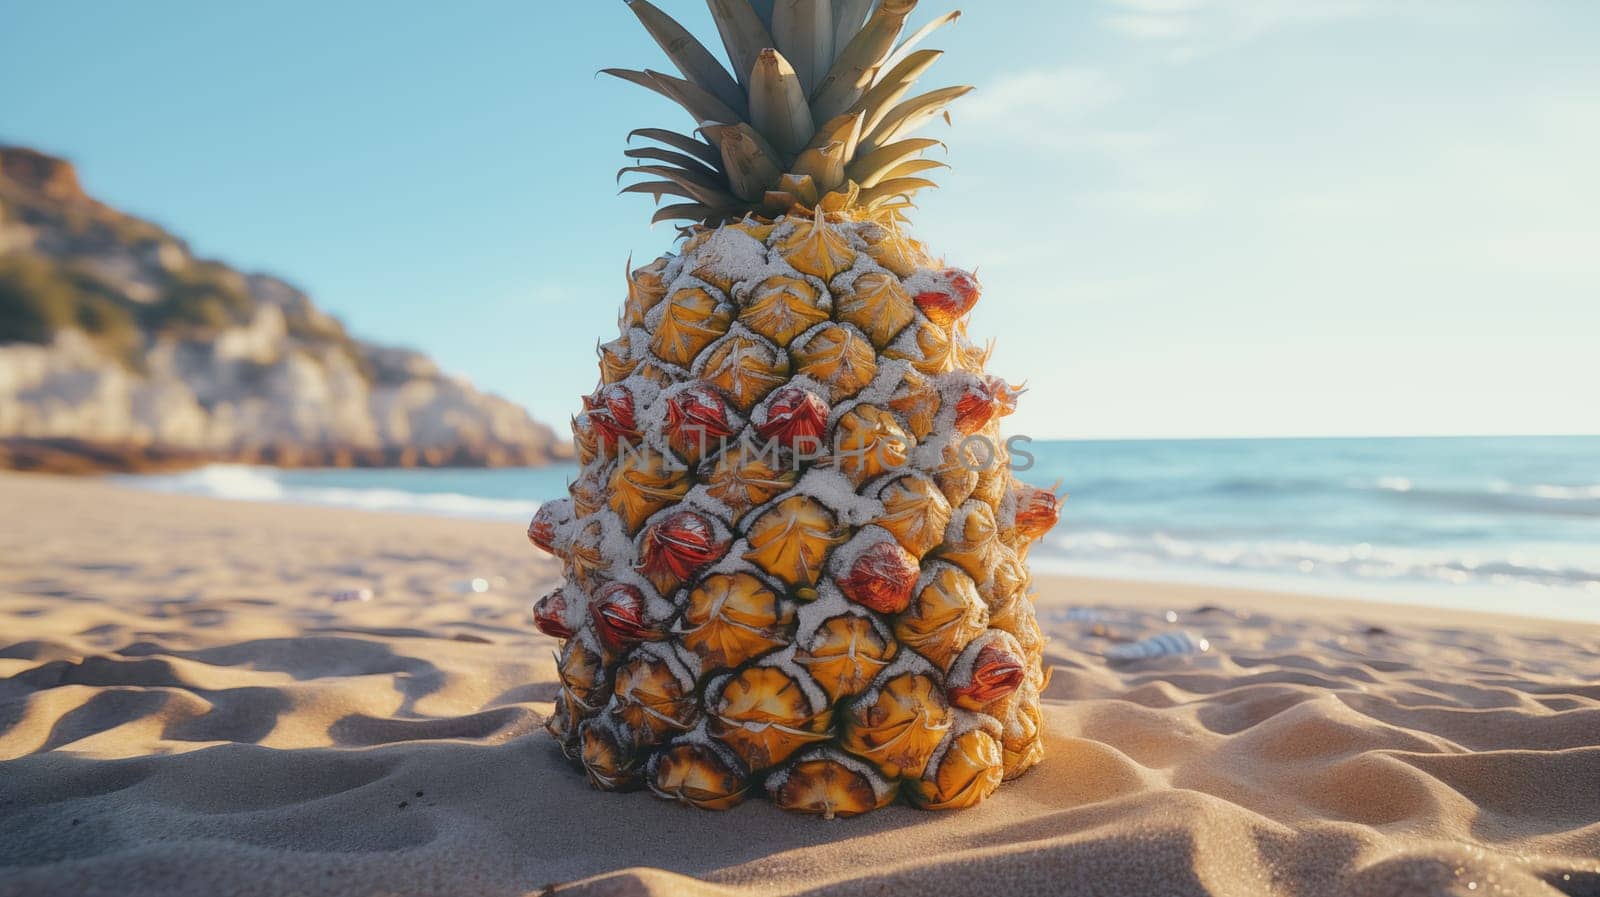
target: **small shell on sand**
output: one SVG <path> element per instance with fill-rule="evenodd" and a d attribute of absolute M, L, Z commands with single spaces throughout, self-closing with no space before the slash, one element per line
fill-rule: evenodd
<path fill-rule="evenodd" d="M 1108 619 L 1108 614 L 1095 608 L 1080 607 L 1054 608 L 1046 614 L 1045 618 L 1058 622 L 1100 622 Z"/>
<path fill-rule="evenodd" d="M 1103 653 L 1108 660 L 1113 662 L 1143 659 L 1174 655 L 1185 655 L 1205 653 L 1210 649 L 1210 642 L 1204 638 L 1197 638 L 1185 630 L 1160 634 L 1134 643 L 1109 646 Z"/>

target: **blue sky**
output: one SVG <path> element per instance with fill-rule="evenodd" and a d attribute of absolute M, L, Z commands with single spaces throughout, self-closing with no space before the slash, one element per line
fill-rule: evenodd
<path fill-rule="evenodd" d="M 979 87 L 928 133 L 950 143 L 945 188 L 922 198 L 915 231 L 954 264 L 979 268 L 987 289 L 971 331 L 996 340 L 995 370 L 1031 386 L 1014 428 L 1037 438 L 1070 437 L 1600 432 L 1600 46 L 1600 4 L 1579 0 L 985 0 L 933 42 L 949 52 L 926 80 Z M 670 247 L 671 230 L 648 228 L 649 200 L 613 195 L 624 135 L 638 125 L 684 126 L 664 100 L 593 72 L 607 65 L 666 67 L 621 2 L 308 3 L 0 3 L 0 138 L 70 156 L 99 198 L 167 225 L 204 254 L 295 281 L 364 337 L 426 349 L 448 367 L 558 423 L 593 384 L 594 337 L 613 333 L 625 258 L 646 261 Z M 715 41 L 699 0 L 659 0 L 660 5 Z M 925 0 L 922 20 L 948 7 Z"/>

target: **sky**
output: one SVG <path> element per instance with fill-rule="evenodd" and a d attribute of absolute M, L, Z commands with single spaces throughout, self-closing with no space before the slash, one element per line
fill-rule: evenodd
<path fill-rule="evenodd" d="M 925 133 L 949 144 L 942 190 L 920 194 L 913 231 L 951 264 L 978 270 L 986 289 L 970 331 L 997 344 L 991 369 L 1029 388 L 1010 430 L 1043 438 L 1600 433 L 1600 3 L 1572 0 L 983 0 L 928 44 L 949 51 L 924 82 L 978 87 Z M 92 195 L 167 226 L 204 255 L 295 282 L 363 338 L 424 349 L 451 370 L 560 424 L 594 385 L 594 343 L 613 337 L 627 258 L 640 264 L 672 248 L 670 227 L 649 227 L 650 199 L 615 194 L 625 134 L 638 126 L 689 127 L 675 107 L 643 90 L 593 73 L 606 66 L 669 67 L 621 2 L 225 3 L 158 0 L 136 4 L 0 1 L 0 138 L 72 158 Z M 713 45 L 716 35 L 699 0 L 657 0 Z M 917 23 L 949 8 L 924 0 Z"/>

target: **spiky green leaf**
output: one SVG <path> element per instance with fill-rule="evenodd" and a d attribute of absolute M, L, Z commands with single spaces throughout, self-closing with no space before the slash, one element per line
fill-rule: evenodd
<path fill-rule="evenodd" d="M 861 183 L 862 188 L 870 188 L 891 180 L 903 178 L 908 178 L 926 171 L 949 167 L 947 163 L 935 160 L 918 158 L 905 161 L 873 175 Z"/>
<path fill-rule="evenodd" d="M 941 16 L 920 28 L 898 46 L 884 62 L 880 72 L 886 72 L 900 63 L 913 51 L 915 47 L 938 29 L 959 19 L 962 13 L 958 10 Z"/>
<path fill-rule="evenodd" d="M 973 90 L 968 86 L 958 86 L 938 89 L 903 102 L 890 111 L 883 120 L 862 143 L 865 151 L 870 152 L 912 132 L 943 112 L 947 104 Z"/>
<path fill-rule="evenodd" d="M 647 0 L 626 0 L 627 5 L 685 78 L 711 94 L 731 108 L 738 110 L 744 106 L 744 96 L 738 84 L 707 49 L 686 29 Z"/>
<path fill-rule="evenodd" d="M 831 0 L 778 0 L 775 4 L 771 32 L 777 48 L 794 67 L 805 95 L 809 95 L 831 66 L 833 59 L 833 43 L 834 35 Z"/>
<path fill-rule="evenodd" d="M 850 179 L 862 183 L 881 180 L 887 172 L 903 162 L 916 157 L 935 146 L 941 146 L 942 142 L 932 138 L 909 138 L 865 153 L 854 159 L 847 168 L 847 174 Z"/>
<path fill-rule="evenodd" d="M 624 155 L 629 158 L 664 162 L 715 180 L 720 177 L 714 167 L 707 165 L 698 159 L 684 154 L 656 147 L 642 147 L 625 150 Z"/>
<path fill-rule="evenodd" d="M 864 205 L 871 206 L 894 197 L 909 197 L 921 190 L 938 187 L 937 183 L 923 178 L 907 177 L 883 181 L 871 188 L 863 189 L 860 199 Z"/>
<path fill-rule="evenodd" d="M 669 130 L 654 128 L 640 128 L 630 132 L 628 136 L 629 143 L 636 136 L 643 137 L 674 148 L 689 154 L 714 167 L 720 162 L 720 155 L 715 147 L 702 140 Z"/>
<path fill-rule="evenodd" d="M 750 123 L 778 150 L 788 158 L 805 148 L 815 129 L 810 108 L 798 75 L 782 53 L 774 49 L 767 49 L 760 54 L 753 72 L 750 96 Z"/>
<path fill-rule="evenodd" d="M 942 55 L 942 51 L 926 50 L 914 53 L 879 78 L 874 86 L 869 89 L 850 109 L 864 111 L 866 115 L 864 130 L 869 136 L 910 90 L 916 82 Z"/>
<path fill-rule="evenodd" d="M 834 27 L 834 58 L 838 56 L 861 29 L 872 6 L 873 0 L 832 0 Z"/>
<path fill-rule="evenodd" d="M 829 70 L 811 94 L 812 108 L 819 119 L 826 120 L 848 109 L 870 86 L 874 76 L 891 52 L 907 17 L 916 5 L 916 0 L 882 0 L 863 27 L 838 55 Z"/>
<path fill-rule="evenodd" d="M 715 208 L 699 203 L 681 203 L 662 207 L 652 216 L 651 225 L 667 221 L 680 220 L 695 222 L 709 221 L 717 218 L 730 216 L 734 210 L 727 208 Z"/>
<path fill-rule="evenodd" d="M 757 15 L 749 0 L 708 0 L 708 5 L 718 29 L 738 83 L 747 89 L 756 60 L 762 50 L 776 45 L 765 22 Z"/>
<path fill-rule="evenodd" d="M 776 153 L 749 124 L 735 125 L 709 125 L 702 129 L 710 139 L 717 143 L 730 188 L 735 195 L 747 202 L 759 201 L 768 189 L 776 183 L 782 173 L 781 163 Z"/>

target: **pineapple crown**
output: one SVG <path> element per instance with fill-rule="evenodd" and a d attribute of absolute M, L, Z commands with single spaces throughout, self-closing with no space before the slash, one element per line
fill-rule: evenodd
<path fill-rule="evenodd" d="M 604 69 L 606 73 L 657 92 L 682 106 L 699 125 L 691 134 L 645 127 L 629 133 L 661 145 L 627 149 L 625 155 L 639 162 L 618 172 L 647 176 L 621 191 L 684 199 L 659 208 L 651 222 L 680 220 L 712 226 L 752 214 L 776 216 L 798 208 L 900 216 L 916 192 L 937 185 L 922 175 L 945 164 L 921 157 L 940 140 L 908 137 L 972 87 L 947 87 L 905 99 L 917 80 L 943 53 L 914 48 L 930 34 L 961 15 L 948 12 L 903 40 L 899 37 L 918 0 L 708 0 L 733 73 L 686 29 L 647 0 L 625 0 L 683 77 L 650 70 Z"/>

